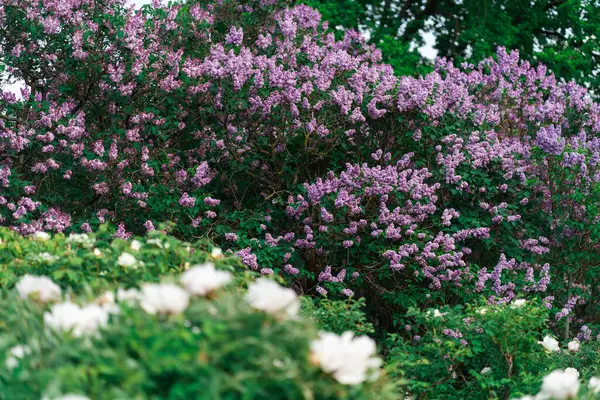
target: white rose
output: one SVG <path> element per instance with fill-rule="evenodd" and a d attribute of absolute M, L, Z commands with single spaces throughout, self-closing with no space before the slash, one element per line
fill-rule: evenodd
<path fill-rule="evenodd" d="M 109 317 L 109 313 L 108 309 L 99 306 L 95 304 L 88 304 L 80 309 L 80 313 L 74 332 L 73 332 L 75 336 L 90 335 L 96 333 L 100 327 L 105 327 L 108 323 Z"/>
<path fill-rule="evenodd" d="M 245 297 L 249 305 L 256 309 L 272 314 L 276 314 L 289 316 L 293 316 L 297 315 L 300 309 L 300 303 L 296 293 L 291 289 L 282 287 L 276 282 L 266 278 L 259 278 L 249 286 L 248 291 Z"/>
<path fill-rule="evenodd" d="M 69 243 L 73 243 L 80 244 L 84 247 L 88 248 L 93 246 L 95 239 L 91 238 L 85 233 L 75 234 L 76 233 L 71 233 L 69 237 L 67 238 L 66 242 Z"/>
<path fill-rule="evenodd" d="M 91 334 L 96 333 L 99 328 L 107 325 L 109 316 L 107 311 L 95 304 L 89 304 L 82 308 L 75 304 L 68 302 L 53 305 L 50 311 L 44 314 L 44 321 L 48 327 L 56 331 L 71 332 L 74 336 L 78 337 Z"/>
<path fill-rule="evenodd" d="M 178 286 L 171 284 L 166 283 L 162 284 L 144 284 L 142 287 L 141 300 L 140 305 L 148 314 L 178 314 L 184 311 L 187 307 L 189 303 L 189 296 L 187 292 Z"/>
<path fill-rule="evenodd" d="M 152 239 L 148 239 L 146 242 L 149 244 L 153 244 L 160 248 L 169 248 L 170 246 L 168 242 L 167 242 L 164 244 L 162 243 L 160 239 L 156 238 Z"/>
<path fill-rule="evenodd" d="M 117 292 L 117 299 L 119 302 L 123 302 L 131 304 L 131 303 L 139 301 L 141 298 L 141 294 L 138 290 L 133 288 L 131 289 L 124 290 L 124 289 L 119 288 Z"/>
<path fill-rule="evenodd" d="M 34 295 L 36 299 L 44 303 L 46 303 L 50 301 L 59 300 L 61 296 L 61 290 L 59 286 L 46 276 L 34 276 L 27 274 L 20 279 L 16 284 L 16 288 L 21 298 L 26 299 L 33 295 Z"/>
<path fill-rule="evenodd" d="M 559 344 L 557 340 L 548 335 L 544 337 L 543 341 L 538 342 L 543 346 L 546 351 L 551 352 L 556 352 L 560 351 Z"/>
<path fill-rule="evenodd" d="M 580 384 L 577 370 L 570 368 L 566 370 L 556 370 L 544 377 L 541 390 L 537 397 L 544 399 L 554 399 L 556 400 L 571 399 L 575 398 L 580 388 Z"/>
<path fill-rule="evenodd" d="M 564 369 L 565 373 L 570 373 L 576 375 L 578 379 L 580 375 L 577 369 L 571 367 Z"/>
<path fill-rule="evenodd" d="M 100 249 L 96 248 L 94 248 L 93 253 L 96 257 L 101 257 L 103 254 Z"/>
<path fill-rule="evenodd" d="M 135 251 L 139 251 L 141 249 L 142 245 L 142 244 L 140 241 L 136 240 L 132 240 L 132 241 L 130 244 L 130 248 Z"/>
<path fill-rule="evenodd" d="M 113 292 L 109 291 L 107 291 L 96 299 L 96 303 L 99 305 L 110 304 L 114 304 L 115 302 L 115 296 Z"/>
<path fill-rule="evenodd" d="M 479 313 L 477 314 L 484 315 L 488 312 L 488 309 L 486 308 L 482 308 L 477 311 Z"/>
<path fill-rule="evenodd" d="M 67 242 L 83 242 L 87 241 L 89 237 L 88 237 L 87 233 L 71 233 L 67 239 Z"/>
<path fill-rule="evenodd" d="M 118 258 L 117 262 L 119 266 L 126 267 L 132 267 L 136 265 L 137 261 L 135 257 L 129 253 L 125 252 L 123 252 Z"/>
<path fill-rule="evenodd" d="M 525 305 L 527 301 L 524 299 L 518 299 L 513 301 L 510 307 L 514 309 L 516 308 L 520 308 L 524 306 Z"/>
<path fill-rule="evenodd" d="M 447 314 L 447 311 L 446 313 L 442 313 L 437 309 L 436 309 L 433 311 L 433 317 L 437 318 L 441 318 Z M 427 314 L 429 316 L 431 316 L 432 315 L 431 311 L 428 311 Z"/>
<path fill-rule="evenodd" d="M 95 303 L 101 307 L 106 311 L 111 314 L 116 314 L 119 312 L 119 308 L 115 302 L 115 296 L 113 292 L 107 291 L 96 299 Z"/>
<path fill-rule="evenodd" d="M 221 249 L 217 247 L 216 247 L 212 249 L 211 253 L 211 257 L 215 259 L 219 259 L 222 258 L 223 254 Z"/>
<path fill-rule="evenodd" d="M 13 347 L 8 351 L 9 355 L 6 360 L 5 365 L 10 369 L 14 369 L 18 364 L 20 359 L 23 359 L 26 354 L 30 354 L 31 351 L 29 347 L 20 345 L 18 345 Z"/>
<path fill-rule="evenodd" d="M 33 238 L 36 240 L 42 241 L 46 241 L 50 239 L 51 238 L 50 234 L 47 233 L 42 231 L 38 231 L 33 234 Z"/>
<path fill-rule="evenodd" d="M 69 302 L 55 304 L 50 310 L 44 314 L 44 323 L 50 328 L 57 331 L 69 331 L 74 329 L 77 324 L 81 310 L 79 306 Z"/>
<path fill-rule="evenodd" d="M 591 377 L 588 384 L 588 389 L 589 389 L 595 394 L 596 394 L 600 393 L 600 377 Z"/>
<path fill-rule="evenodd" d="M 488 374 L 492 372 L 490 371 L 492 371 L 490 367 L 485 367 L 479 372 L 483 375 L 487 375 Z"/>
<path fill-rule="evenodd" d="M 377 369 L 382 363 L 381 359 L 375 356 L 376 352 L 376 346 L 374 341 L 370 338 L 366 336 L 358 337 L 354 337 L 352 332 L 348 331 L 339 336 L 333 333 L 321 332 L 318 339 L 313 341 L 310 346 L 311 354 L 311 360 L 320 366 L 324 372 L 332 374 L 335 379 L 339 382 L 346 385 L 354 385 L 359 384 L 370 378 L 376 378 L 377 374 L 369 374 L 373 369 Z"/>
<path fill-rule="evenodd" d="M 579 340 L 575 339 L 568 343 L 568 350 L 571 352 L 578 352 L 580 349 L 580 344 Z"/>
<path fill-rule="evenodd" d="M 206 263 L 201 265 L 197 265 L 188 270 L 182 275 L 181 280 L 182 285 L 190 294 L 203 296 L 231 282 L 232 276 L 230 272 L 215 269 L 215 266 L 211 263 Z"/>

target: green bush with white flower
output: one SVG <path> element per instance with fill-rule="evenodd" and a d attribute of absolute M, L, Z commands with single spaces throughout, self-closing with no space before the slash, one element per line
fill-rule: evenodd
<path fill-rule="evenodd" d="M 178 259 L 179 250 L 188 248 L 186 244 L 163 237 L 128 243 L 117 240 L 110 243 L 94 237 L 57 237 L 52 240 L 16 238 L 4 231 L 2 245 L 14 255 L 21 249 L 37 250 L 59 258 L 44 256 L 48 261 L 30 258 L 12 264 L 5 252 L 2 264 L 5 279 L 15 279 L 14 287 L 4 289 L 0 301 L 0 395 L 2 399 L 280 399 L 398 399 L 396 387 L 382 376 L 382 362 L 372 338 L 347 331 L 341 334 L 321 331 L 311 316 L 318 316 L 318 307 L 310 304 L 302 315 L 300 299 L 295 292 L 266 277 L 255 278 L 230 266 L 236 262 L 215 251 L 201 253 L 199 244 L 189 246 L 197 249 L 186 258 L 199 264 Z M 50 278 L 76 258 L 82 274 L 76 290 L 67 287 L 73 276 L 59 274 L 57 282 Z M 160 262 L 167 274 L 145 281 L 146 268 L 155 269 Z M 113 283 L 122 269 L 132 274 L 126 285 Z M 332 306 L 341 313 L 356 314 L 358 309 L 333 302 Z M 123 254 L 131 254 L 131 262 L 123 262 Z M 161 255 L 153 254 L 155 244 Z M 95 256 L 96 249 L 104 256 Z"/>
<path fill-rule="evenodd" d="M 600 342 L 585 335 L 567 339 L 554 337 L 548 308 L 535 301 L 516 300 L 507 305 L 488 305 L 484 299 L 473 304 L 435 309 L 410 309 L 403 330 L 386 337 L 377 331 L 377 321 L 366 319 L 364 299 L 335 300 L 300 296 L 269 278 L 248 270 L 235 255 L 224 253 L 207 241 L 183 242 L 155 230 L 145 237 L 127 241 L 113 237 L 111 228 L 105 225 L 98 233 L 24 237 L 0 228 L 0 283 L 3 289 L 0 299 L 0 399 L 60 399 L 64 400 L 107 399 L 389 399 L 407 398 L 420 399 L 600 399 Z M 375 335 L 381 345 L 381 359 L 377 354 L 375 342 L 366 335 Z"/>
<path fill-rule="evenodd" d="M 600 367 L 598 363 L 600 348 L 597 341 L 578 340 L 562 341 L 551 335 L 549 328 L 548 311 L 543 305 L 519 299 L 507 305 L 488 305 L 483 298 L 480 304 L 422 311 L 412 308 L 408 314 L 416 323 L 405 327 L 403 334 L 390 335 L 388 346 L 389 350 L 387 362 L 392 368 L 390 375 L 404 380 L 404 389 L 414 398 L 441 399 L 514 399 L 524 395 L 523 400 L 531 393 L 537 393 L 533 398 L 538 400 L 549 399 L 600 398 Z M 573 396 L 574 384 L 567 379 L 573 371 L 577 372 L 577 382 L 581 383 L 579 397 Z M 583 380 L 590 380 L 592 389 L 584 389 Z"/>
<path fill-rule="evenodd" d="M 225 258 L 220 249 L 205 240 L 190 242 L 180 241 L 157 230 L 151 232 L 147 235 L 130 241 L 112 237 L 112 228 L 104 224 L 98 232 L 92 234 L 50 235 L 41 231 L 30 237 L 26 238 L 6 228 L 0 228 L 0 283 L 1 287 L 11 286 L 22 276 L 26 274 L 47 276 L 65 289 L 79 290 L 85 286 L 98 290 L 119 284 L 124 287 L 134 286 L 139 282 L 155 282 L 165 275 L 181 273 L 191 265 L 210 261 L 225 269 L 242 272 L 242 276 L 248 269 L 242 268 L 238 258 Z"/>
<path fill-rule="evenodd" d="M 554 370 L 543 378 L 542 384 L 539 392 L 535 395 L 524 395 L 517 400 L 565 400 L 569 399 L 588 400 L 600 398 L 600 378 L 595 376 L 591 377 L 588 381 L 582 381 L 580 372 L 574 368 L 567 368 Z"/>

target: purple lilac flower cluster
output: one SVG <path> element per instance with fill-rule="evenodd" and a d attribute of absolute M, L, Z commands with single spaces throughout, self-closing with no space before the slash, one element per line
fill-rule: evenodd
<path fill-rule="evenodd" d="M 107 221 L 118 225 L 117 238 L 154 229 L 160 222 L 175 221 L 178 234 L 220 232 L 215 239 L 238 255 L 246 266 L 268 275 L 278 270 L 297 277 L 305 268 L 317 277 L 311 284 L 321 295 L 336 286 L 349 297 L 353 291 L 345 286 L 385 278 L 404 287 L 425 281 L 432 292 L 448 287 L 488 294 L 491 302 L 509 302 L 517 292 L 545 292 L 551 283 L 550 254 L 571 239 L 588 251 L 598 242 L 590 232 L 598 222 L 592 192 L 600 180 L 600 106 L 577 84 L 560 82 L 542 66 L 534 67 L 501 47 L 494 58 L 459 68 L 446 59 L 437 59 L 435 71 L 422 77 L 396 77 L 391 67 L 381 63 L 381 53 L 352 30 L 337 41 L 315 10 L 303 5 L 285 9 L 272 2 L 248 1 L 240 14 L 236 0 L 164 5 L 156 3 L 142 11 L 126 7 L 123 1 L 4 0 L 0 6 L 0 29 L 10 33 L 2 37 L 7 75 L 25 79 L 20 95 L 4 90 L 0 94 L 0 223 L 27 235 L 42 230 L 59 232 L 88 231 Z M 286 254 L 272 266 L 259 265 L 261 251 Z M 248 228 L 239 218 L 260 214 L 260 229 Z M 559 285 L 555 297 L 566 298 Z"/>

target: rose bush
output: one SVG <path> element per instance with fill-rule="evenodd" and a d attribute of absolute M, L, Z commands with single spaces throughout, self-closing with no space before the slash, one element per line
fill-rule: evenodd
<path fill-rule="evenodd" d="M 61 289 L 48 278 L 25 275 L 18 279 L 14 290 L 4 290 L 0 299 L 3 324 L 0 329 L 0 397 L 25 399 L 58 398 L 71 394 L 91 399 L 142 398 L 243 398 L 342 399 L 398 398 L 395 385 L 380 377 L 381 360 L 376 353 L 375 342 L 367 336 L 354 336 L 349 330 L 342 335 L 323 331 L 319 334 L 313 319 L 299 316 L 300 301 L 293 291 L 265 278 L 253 280 L 226 267 L 228 260 L 216 267 L 210 262 L 190 266 L 181 276 L 175 272 L 151 283 L 140 280 L 128 288 L 110 282 L 99 290 L 81 282 L 79 293 L 67 288 Z M 287 308 L 273 307 L 284 296 L 287 300 Z M 198 291 L 198 286 L 190 286 L 191 275 L 196 285 L 204 283 L 207 290 Z"/>

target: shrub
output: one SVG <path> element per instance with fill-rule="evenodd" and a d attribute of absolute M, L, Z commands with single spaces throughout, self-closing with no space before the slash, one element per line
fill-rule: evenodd
<path fill-rule="evenodd" d="M 350 299 L 344 301 L 327 299 L 326 298 L 316 299 L 304 296 L 302 299 L 304 312 L 315 320 L 319 329 L 339 334 L 341 334 L 346 331 L 352 331 L 363 335 L 376 333 L 373 324 L 369 322 L 363 309 L 365 305 L 365 299 L 361 298 L 356 300 Z"/>
<path fill-rule="evenodd" d="M 548 310 L 528 303 L 518 308 L 507 306 L 458 306 L 424 312 L 413 309 L 407 314 L 413 317 L 415 323 L 404 327 L 406 337 L 392 336 L 390 363 L 397 366 L 396 373 L 408 380 L 407 389 L 411 392 L 433 398 L 503 398 L 521 392 L 529 393 L 546 367 L 547 356 L 538 342 L 542 339 L 542 331 L 546 325 Z"/>
<path fill-rule="evenodd" d="M 325 348 L 321 347 L 315 325 L 309 320 L 296 316 L 297 308 L 288 308 L 299 301 L 294 292 L 271 281 L 259 280 L 250 284 L 247 292 L 227 283 L 234 276 L 226 270 L 216 273 L 209 264 L 189 268 L 195 280 L 182 277 L 183 290 L 176 282 L 174 275 L 157 283 L 139 283 L 141 288 L 110 290 L 99 295 L 86 284 L 78 296 L 73 293 L 65 299 L 46 297 L 49 284 L 28 276 L 20 279 L 16 290 L 4 291 L 1 300 L 0 353 L 3 361 L 0 367 L 0 394 L 1 398 L 22 399 L 56 398 L 69 394 L 84 395 L 94 399 L 162 398 L 167 399 L 229 399 L 233 398 L 262 399 L 349 399 L 396 398 L 394 386 L 382 379 L 369 378 L 367 366 L 378 366 L 373 340 L 363 337 L 348 341 L 338 341 L 337 336 L 328 337 Z M 281 302 L 285 294 L 288 303 Z"/>
<path fill-rule="evenodd" d="M 351 31 L 340 41 L 335 41 L 316 11 L 304 6 L 285 8 L 287 2 L 189 1 L 131 11 L 117 1 L 72 3 L 59 10 L 49 3 L 8 1 L 2 5 L 3 47 L 9 76 L 23 79 L 27 85 L 21 99 L 5 92 L 2 144 L 2 219 L 21 232 L 91 230 L 108 219 L 120 225 L 116 235 L 122 237 L 154 229 L 157 222 L 174 221 L 173 232 L 184 238 L 208 234 L 221 246 L 236 251 L 250 268 L 286 273 L 301 286 L 339 295 L 355 292 L 381 304 L 377 313 L 398 319 L 389 309 L 435 301 L 453 301 L 468 289 L 490 296 L 490 301 L 507 303 L 516 295 L 543 292 L 551 275 L 558 285 L 550 289 L 558 308 L 593 297 L 579 286 L 583 279 L 595 279 L 593 256 L 598 238 L 598 108 L 583 88 L 571 83 L 560 83 L 542 66 L 535 68 L 500 48 L 496 58 L 459 69 L 440 59 L 435 72 L 420 78 L 395 78 L 390 67 L 379 63 L 380 53 Z M 341 281 L 345 273 L 363 273 L 363 279 Z M 509 280 L 501 271 L 517 271 Z"/>
<path fill-rule="evenodd" d="M 11 286 L 21 277 L 26 274 L 48 276 L 64 288 L 78 289 L 87 286 L 96 291 L 116 285 L 127 287 L 136 286 L 140 281 L 155 282 L 167 274 L 179 274 L 191 265 L 211 261 L 224 268 L 240 271 L 238 276 L 243 277 L 243 269 L 237 259 L 224 257 L 217 247 L 204 240 L 200 240 L 193 243 L 182 242 L 155 230 L 146 236 L 129 241 L 113 237 L 110 233 L 110 226 L 104 225 L 95 233 L 65 235 L 61 233 L 38 238 L 22 236 L 5 228 L 0 228 L 0 284 L 4 287 Z"/>
<path fill-rule="evenodd" d="M 390 335 L 388 362 L 394 369 L 392 376 L 401 377 L 406 380 L 406 389 L 416 397 L 439 398 L 511 398 L 539 391 L 542 378 L 553 370 L 571 368 L 577 369 L 582 379 L 588 379 L 600 373 L 596 365 L 598 342 L 583 338 L 569 343 L 555 339 L 548 327 L 548 310 L 542 305 L 520 299 L 506 305 L 490 305 L 483 303 L 422 311 L 412 308 L 408 313 L 414 323 L 404 327 L 402 335 Z"/>

